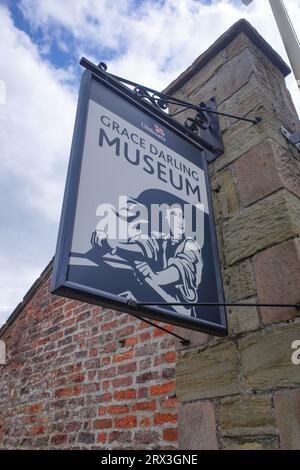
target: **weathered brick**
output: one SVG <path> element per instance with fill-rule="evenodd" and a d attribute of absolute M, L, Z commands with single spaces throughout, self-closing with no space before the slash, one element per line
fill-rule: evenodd
<path fill-rule="evenodd" d="M 157 395 L 161 395 L 169 392 L 175 389 L 175 382 L 173 381 L 167 383 L 158 385 L 151 385 L 150 390 L 150 394 L 154 396 Z"/>
<path fill-rule="evenodd" d="M 95 442 L 95 435 L 94 433 L 86 432 L 80 432 L 78 435 L 78 443 L 90 444 L 94 444 Z"/>
<path fill-rule="evenodd" d="M 136 398 L 136 390 L 132 388 L 132 389 L 123 390 L 117 391 L 114 393 L 114 398 L 117 400 L 131 400 Z"/>
<path fill-rule="evenodd" d="M 110 429 L 112 426 L 112 419 L 108 418 L 106 419 L 98 419 L 94 421 L 93 422 L 93 429 Z"/>
<path fill-rule="evenodd" d="M 177 422 L 177 415 L 175 414 L 167 413 L 163 413 L 159 412 L 161 413 L 156 413 L 154 416 L 154 424 L 160 424 L 171 423 L 176 424 Z"/>
<path fill-rule="evenodd" d="M 66 443 L 68 439 L 68 435 L 66 434 L 56 434 L 51 437 L 50 443 L 53 445 L 61 445 Z"/>
<path fill-rule="evenodd" d="M 118 428 L 131 428 L 136 426 L 137 424 L 137 417 L 134 415 L 130 416 L 128 416 L 116 418 L 115 421 L 115 426 Z"/>
<path fill-rule="evenodd" d="M 173 442 L 177 441 L 178 437 L 178 430 L 175 428 L 167 428 L 163 430 L 163 439 L 168 442 Z"/>
<path fill-rule="evenodd" d="M 140 402 L 138 402 L 133 405 L 133 410 L 136 411 L 146 411 L 144 410 L 152 411 L 156 409 L 156 404 L 155 400 L 151 400 L 150 402 L 144 402 L 146 401 Z"/>
<path fill-rule="evenodd" d="M 146 430 L 148 431 L 136 431 L 134 435 L 134 442 L 137 444 L 144 444 L 151 443 L 152 445 L 159 441 L 159 434 L 155 431 L 150 431 Z"/>

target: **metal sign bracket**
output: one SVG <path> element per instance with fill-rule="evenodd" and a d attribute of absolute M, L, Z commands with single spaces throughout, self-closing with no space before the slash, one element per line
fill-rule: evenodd
<path fill-rule="evenodd" d="M 209 162 L 213 160 L 224 153 L 224 150 L 218 116 L 221 116 L 246 122 L 256 125 L 262 120 L 260 117 L 251 118 L 243 117 L 217 111 L 217 106 L 214 98 L 209 99 L 206 103 L 202 102 L 197 105 L 174 97 L 122 77 L 107 72 L 107 66 L 103 61 L 96 65 L 91 62 L 83 56 L 80 61 L 80 65 L 89 70 L 94 74 L 103 77 L 104 74 L 111 79 L 115 80 L 131 88 L 132 93 L 140 99 L 147 102 L 162 112 L 162 114 L 167 114 L 169 118 L 173 118 L 177 115 L 189 109 L 196 111 L 195 118 L 189 117 L 185 120 L 184 128 L 194 136 L 198 137 L 201 145 L 209 151 L 207 157 Z M 169 113 L 169 105 L 174 105 L 182 109 L 172 114 Z M 180 125 L 178 121 L 174 119 L 177 125 Z"/>

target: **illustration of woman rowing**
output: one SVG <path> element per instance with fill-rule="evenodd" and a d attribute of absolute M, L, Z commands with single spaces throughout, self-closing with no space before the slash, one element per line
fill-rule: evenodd
<path fill-rule="evenodd" d="M 109 216 L 112 223 L 116 226 L 116 222 L 121 219 L 133 227 L 126 240 L 108 236 L 108 231 L 98 228 L 92 233 L 91 240 L 94 260 L 98 259 L 117 270 L 123 269 L 133 271 L 134 276 L 139 285 L 148 289 L 138 289 L 138 301 L 152 301 L 153 297 L 145 299 L 141 292 L 151 292 L 163 302 L 195 303 L 198 299 L 198 290 L 202 277 L 203 263 L 200 246 L 194 238 L 186 234 L 186 227 L 184 215 L 184 202 L 169 194 L 159 190 L 146 190 L 137 199 L 127 198 L 127 206 L 121 211 L 111 210 Z M 166 219 L 161 221 L 164 229 L 160 231 L 154 230 L 150 220 L 144 220 L 145 208 L 148 214 L 153 214 L 149 208 L 161 205 L 163 201 L 165 205 L 161 217 Z M 195 316 L 195 307 L 173 306 L 173 310 L 186 315 Z M 134 294 L 130 288 L 127 292 L 119 292 L 120 295 L 136 299 Z M 142 227 L 147 227 L 146 234 Z"/>

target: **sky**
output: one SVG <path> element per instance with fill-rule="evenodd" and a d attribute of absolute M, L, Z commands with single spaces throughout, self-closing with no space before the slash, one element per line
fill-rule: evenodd
<path fill-rule="evenodd" d="M 103 60 L 108 66 L 108 71 L 161 91 L 185 69 L 225 31 L 240 18 L 246 18 L 287 62 L 288 60 L 267 0 L 255 0 L 248 8 L 238 0 L 100 0 L 0 0 L 0 150 L 1 154 L 0 179 L 0 325 L 5 321 L 46 266 L 54 254 L 76 108 L 79 83 L 82 70 L 78 63 L 82 55 L 97 63 Z M 295 27 L 300 24 L 300 0 L 284 0 Z M 294 78 L 291 74 L 286 81 L 299 113 L 300 109 L 300 95 Z"/>

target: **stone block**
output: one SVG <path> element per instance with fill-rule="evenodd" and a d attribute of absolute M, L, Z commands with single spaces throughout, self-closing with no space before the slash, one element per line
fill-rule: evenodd
<path fill-rule="evenodd" d="M 254 438 L 250 439 L 246 439 L 226 438 L 223 442 L 223 449 L 226 450 L 250 451 L 261 450 L 276 450 L 279 446 L 277 438 L 259 439 Z"/>
<path fill-rule="evenodd" d="M 236 186 L 235 186 L 232 173 L 230 169 L 226 169 L 225 171 L 219 173 L 211 179 L 211 188 L 212 192 L 213 202 L 214 215 L 216 220 L 221 219 L 225 219 L 230 217 L 237 213 L 239 209 L 239 202 L 237 194 Z"/>
<path fill-rule="evenodd" d="M 215 405 L 209 401 L 201 401 L 192 403 L 182 404 L 179 406 L 178 413 L 178 439 L 179 449 L 186 450 L 214 450 L 218 449 L 216 428 Z"/>
<path fill-rule="evenodd" d="M 247 389 L 259 390 L 269 390 L 284 387 L 297 386 L 300 382 L 299 366 L 293 365 L 291 358 L 293 352 L 292 343 L 300 338 L 300 322 L 296 322 L 286 326 L 282 326 L 254 333 L 240 340 L 239 345 L 243 379 Z"/>
<path fill-rule="evenodd" d="M 255 295 L 256 294 L 256 290 L 253 271 L 252 265 L 250 260 L 248 259 L 228 268 L 224 272 L 224 281 L 225 297 L 227 302 L 234 302 L 238 300 L 242 300 Z"/>
<path fill-rule="evenodd" d="M 242 306 L 244 307 L 228 307 L 228 329 L 230 335 L 240 335 L 249 332 L 254 331 L 258 329 L 260 324 L 259 319 L 258 308 L 252 307 Z M 253 303 L 257 303 L 257 298 L 249 298 L 243 302 Z"/>
<path fill-rule="evenodd" d="M 233 264 L 258 252 L 277 243 L 282 242 L 290 238 L 300 235 L 300 220 L 299 216 L 300 206 L 300 201 L 297 197 L 285 190 L 281 190 L 250 206 L 240 213 L 224 223 L 223 236 L 226 260 L 229 265 Z"/>
<path fill-rule="evenodd" d="M 272 412 L 271 395 L 251 395 L 253 396 L 236 397 L 222 400 L 219 411 L 221 434 L 224 436 L 259 436 L 276 434 L 276 429 Z"/>
<path fill-rule="evenodd" d="M 270 248 L 255 255 L 253 260 L 258 296 L 260 303 L 289 304 L 296 304 L 300 302 L 300 238 L 295 238 Z M 262 307 L 260 311 L 263 322 L 266 324 L 288 320 L 300 315 L 300 311 L 295 308 L 276 308 Z"/>
<path fill-rule="evenodd" d="M 280 444 L 282 449 L 287 450 L 300 450 L 300 390 L 293 390 L 282 393 L 281 392 L 276 394 L 274 399 L 276 419 L 280 435 Z"/>
<path fill-rule="evenodd" d="M 239 373 L 239 369 L 236 346 L 230 341 L 225 341 L 220 344 L 214 345 L 196 353 L 188 354 L 184 356 L 177 362 L 176 371 L 176 389 L 178 398 L 180 402 L 237 394 L 239 391 L 239 383 L 238 379 Z"/>
<path fill-rule="evenodd" d="M 189 101 L 198 103 L 209 99 L 214 96 L 219 106 L 222 103 L 231 96 L 248 82 L 252 74 L 257 71 L 257 59 L 251 50 L 245 49 L 240 53 L 226 61 L 214 74 L 213 79 L 204 84 L 198 84 L 195 88 L 191 87 L 187 88 L 187 97 Z"/>
<path fill-rule="evenodd" d="M 217 70 L 226 62 L 225 55 L 225 50 L 214 56 L 212 60 L 207 63 L 200 71 L 196 73 L 178 90 L 171 96 L 173 96 L 179 99 L 188 100 L 189 95 L 193 94 L 201 87 L 214 77 Z M 194 67 L 193 63 L 190 68 Z M 180 79 L 180 77 L 177 78 Z"/>
<path fill-rule="evenodd" d="M 277 143 L 269 139 L 255 147 L 240 158 L 234 164 L 234 170 L 238 187 L 240 200 L 243 206 L 247 206 L 268 195 L 280 188 L 285 188 L 299 197 L 300 197 L 300 162 L 287 150 L 278 145 Z"/>
<path fill-rule="evenodd" d="M 283 148 L 288 150 L 292 147 L 285 139 L 281 133 L 280 128 L 280 123 L 279 119 L 274 118 L 274 114 L 265 106 L 262 104 L 254 108 L 246 117 L 253 119 L 257 116 L 263 120 L 254 126 L 254 124 L 242 121 L 237 122 L 234 126 L 227 129 L 223 134 L 223 142 L 225 150 L 225 153 L 212 162 L 209 166 L 210 175 L 213 175 L 220 171 L 255 147 L 268 139 L 272 139 L 279 143 Z"/>

